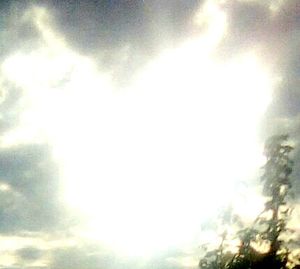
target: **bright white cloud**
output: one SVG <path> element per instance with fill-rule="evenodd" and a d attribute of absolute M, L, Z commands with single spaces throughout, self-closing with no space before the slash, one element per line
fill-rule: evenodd
<path fill-rule="evenodd" d="M 251 178 L 261 161 L 260 148 L 257 141 L 256 130 L 258 123 L 270 100 L 272 84 L 268 73 L 253 51 L 226 63 L 218 63 L 209 56 L 221 33 L 215 34 L 216 25 L 205 35 L 165 54 L 155 59 L 137 75 L 133 85 L 117 92 L 112 90 L 109 78 L 99 71 L 91 60 L 74 53 L 66 45 L 51 29 L 42 10 L 35 10 L 37 26 L 44 38 L 44 47 L 27 55 L 20 53 L 10 56 L 2 66 L 3 74 L 24 90 L 24 111 L 22 115 L 22 126 L 16 131 L 20 138 L 12 133 L 5 137 L 11 143 L 18 141 L 27 134 L 27 139 L 46 138 L 52 143 L 55 155 L 61 165 L 61 173 L 64 180 L 61 193 L 69 205 L 87 216 L 90 235 L 115 248 L 128 253 L 143 254 L 173 245 L 186 243 L 191 239 L 200 222 L 212 215 L 218 207 L 231 201 L 235 184 L 238 180 Z"/>

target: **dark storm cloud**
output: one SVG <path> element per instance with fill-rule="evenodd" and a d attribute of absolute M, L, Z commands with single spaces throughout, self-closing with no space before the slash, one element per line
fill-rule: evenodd
<path fill-rule="evenodd" d="M 58 193 L 59 182 L 58 169 L 51 156 L 49 147 L 44 145 L 28 145 L 24 146 L 17 146 L 13 148 L 3 149 L 0 152 L 0 175 L 1 181 L 9 184 L 12 188 L 12 192 L 4 192 L 0 195 L 6 195 L 5 201 L 11 201 L 5 206 L 1 206 L 0 216 L 1 220 L 0 225 L 0 231 L 3 233 L 8 233 L 22 231 L 35 231 L 50 230 L 58 228 L 60 221 L 62 210 L 60 209 Z"/>

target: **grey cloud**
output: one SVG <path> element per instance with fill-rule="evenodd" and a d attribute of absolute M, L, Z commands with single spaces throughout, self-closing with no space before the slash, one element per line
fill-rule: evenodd
<path fill-rule="evenodd" d="M 49 269 L 49 267 L 45 266 L 30 266 L 17 265 L 13 266 L 1 266 L 0 268 L 3 269 Z"/>
<path fill-rule="evenodd" d="M 174 249 L 170 249 L 166 252 L 163 252 L 149 260 L 145 268 L 151 268 L 164 269 L 164 268 L 168 269 L 175 268 L 173 269 L 182 268 L 182 266 L 173 260 L 179 257 L 183 257 L 186 255 L 182 253 L 182 251 Z"/>
<path fill-rule="evenodd" d="M 71 47 L 81 53 L 94 57 L 101 67 L 114 72 L 117 80 L 126 79 L 162 47 L 179 43 L 189 34 L 189 20 L 199 5 L 197 0 L 185 1 L 161 1 L 157 0 L 141 1 L 70 1 L 40 1 L 40 5 L 45 5 L 53 14 L 53 27 L 64 36 Z M 244 50 L 253 46 L 261 48 L 262 56 L 270 60 L 275 73 L 283 77 L 282 84 L 277 89 L 272 103 L 264 120 L 265 135 L 268 135 L 276 120 L 283 118 L 289 120 L 296 119 L 300 112 L 300 95 L 298 78 L 300 74 L 299 29 L 299 13 L 295 7 L 298 1 L 294 0 L 286 3 L 274 18 L 266 7 L 256 2 L 240 2 L 224 7 L 229 17 L 229 33 L 218 48 L 218 54 L 230 58 Z M 24 145 L 0 151 L 0 179 L 12 186 L 12 192 L 0 192 L 0 233 L 17 233 L 21 231 L 35 231 L 60 229 L 67 217 L 59 201 L 59 180 L 58 167 L 51 158 L 51 148 L 46 145 Z M 173 268 L 177 266 L 166 262 L 166 255 L 155 258 L 144 264 L 137 260 L 122 260 L 113 254 L 102 253 L 96 248 L 78 247 L 53 250 L 50 268 L 55 269 L 71 268 L 104 269 L 131 268 Z M 39 46 L 41 37 L 31 20 L 21 22 L 17 20 L 30 5 L 26 5 L 24 1 L 12 1 L 10 5 L 7 1 L 0 1 L 0 8 L 6 15 L 7 30 L 1 33 L 1 47 L 2 57 L 14 51 L 28 50 Z M 7 85 L 10 89 L 0 109 L 2 116 L 0 123 L 0 132 L 5 132 L 18 124 L 18 110 L 20 94 L 19 90 Z M 40 253 L 38 249 L 24 248 L 17 253 L 22 260 L 39 258 Z M 299 144 L 300 135 L 299 120 L 295 120 L 287 130 Z M 128 57 L 118 66 L 122 49 Z M 295 168 L 294 181 L 300 177 L 300 169 Z M 300 161 L 300 149 L 294 153 L 296 162 Z M 299 179 L 294 188 L 300 191 Z M 278 123 L 277 130 L 282 130 L 282 126 Z M 168 255 L 179 255 L 177 252 Z"/>
<path fill-rule="evenodd" d="M 5 1 L 1 3 L 0 16 L 3 27 L 0 32 L 0 59 L 5 60 L 12 54 L 21 52 L 25 54 L 41 46 L 41 36 L 34 24 L 34 22 L 30 16 L 25 16 L 30 6 L 29 2 L 25 3 L 25 1 Z M 0 93 L 1 97 L 0 104 L 0 130 L 1 136 L 10 131 L 17 128 L 20 122 L 20 118 L 24 104 L 24 93 L 22 89 L 7 79 L 3 73 L 0 73 L 1 82 L 0 87 Z"/>
<path fill-rule="evenodd" d="M 54 13 L 57 28 L 69 39 L 71 44 L 89 54 L 102 49 L 111 49 L 115 47 L 121 47 L 125 44 L 134 44 L 135 49 L 139 47 L 143 50 L 158 45 L 151 43 L 157 39 L 151 40 L 156 31 L 162 31 L 165 27 L 168 30 L 161 34 L 174 35 L 172 36 L 183 34 L 187 22 L 190 16 L 199 5 L 199 1 L 191 0 L 185 1 L 181 0 L 171 1 L 157 1 L 159 0 L 143 1 L 138 0 L 130 1 L 81 1 L 47 1 L 47 7 L 51 9 Z"/>
<path fill-rule="evenodd" d="M 2 135 L 18 126 L 19 122 L 21 109 L 22 107 L 21 102 L 22 104 L 22 94 L 21 90 L 17 88 L 10 83 L 6 81 L 4 81 L 1 89 L 2 101 L 0 105 L 0 131 L 1 135 Z"/>
<path fill-rule="evenodd" d="M 217 58 L 226 60 L 246 51 L 255 48 L 255 49 L 259 48 L 263 57 L 274 59 L 270 56 L 269 58 L 267 49 L 271 41 L 273 44 L 272 37 L 273 34 L 270 30 L 272 23 L 272 14 L 267 5 L 262 5 L 260 1 L 241 1 L 235 0 L 233 1 L 229 1 L 222 5 L 221 4 L 221 9 L 226 13 L 228 26 L 226 34 L 216 50 L 216 54 Z"/>
<path fill-rule="evenodd" d="M 37 248 L 33 247 L 26 247 L 18 250 L 15 255 L 22 261 L 26 262 L 29 261 L 34 261 L 40 259 L 43 255 L 43 251 Z"/>
<path fill-rule="evenodd" d="M 32 6 L 29 1 L 3 1 L 0 8 L 1 24 L 3 27 L 0 32 L 0 59 L 3 60 L 7 59 L 11 55 L 17 53 L 21 53 L 25 54 L 41 47 L 42 42 L 42 38 L 32 19 L 29 15 L 28 11 Z M 23 95 L 24 93 L 20 87 L 18 87 L 8 80 L 3 73 L 0 73 L 1 85 L 0 92 L 1 96 L 0 111 L 0 133 L 2 135 L 18 126 L 21 113 L 24 106 L 23 101 Z"/>
<path fill-rule="evenodd" d="M 217 49 L 216 56 L 226 61 L 227 60 L 237 55 L 255 49 L 258 53 L 263 62 L 265 62 L 271 70 L 273 78 L 281 78 L 280 83 L 276 84 L 273 90 L 273 96 L 272 101 L 267 110 L 261 124 L 261 138 L 263 142 L 268 136 L 276 134 L 289 133 L 292 140 L 296 142 L 296 148 L 294 152 L 294 159 L 296 163 L 292 177 L 294 192 L 298 200 L 300 191 L 300 169 L 297 164 L 300 162 L 300 151 L 298 148 L 300 144 L 300 90 L 299 86 L 300 68 L 300 8 L 299 1 L 295 0 L 289 0 L 284 3 L 276 13 L 272 13 L 268 7 L 267 2 L 257 1 L 228 1 L 222 8 L 226 13 L 228 17 L 228 32 Z"/>
<path fill-rule="evenodd" d="M 18 267 L 14 266 L 7 266 L 9 267 L 5 266 L 0 268 L 3 269 L 20 269 L 23 267 L 16 266 Z"/>
<path fill-rule="evenodd" d="M 288 2 L 282 8 L 278 15 L 273 19 L 272 24 L 273 28 L 271 32 L 276 36 L 277 40 L 274 45 L 275 49 L 273 52 L 275 58 L 277 58 L 276 67 L 281 74 L 282 82 L 279 86 L 280 88 L 280 93 L 279 97 L 276 101 L 281 105 L 286 104 L 286 111 L 281 111 L 291 116 L 295 115 L 300 111 L 300 107 L 298 106 L 300 98 L 298 84 L 299 86 L 300 64 L 300 54 L 299 50 L 300 42 L 300 20 L 299 16 L 300 12 L 300 7 L 298 2 L 293 0 Z"/>
<path fill-rule="evenodd" d="M 297 46 L 296 44 L 299 39 L 299 8 L 296 8 L 298 4 L 294 0 L 286 1 L 279 11 L 273 13 L 266 2 L 260 1 L 243 1 L 233 0 L 221 6 L 226 13 L 228 20 L 228 32 L 218 48 L 217 51 L 218 56 L 229 58 L 248 50 L 258 50 L 262 58 L 275 68 L 274 72 L 281 72 L 289 64 L 287 59 L 294 56 L 288 52 Z"/>
<path fill-rule="evenodd" d="M 11 186 L 15 192 L 9 193 L 11 202 L 7 208 L 1 208 L 0 214 L 1 220 L 0 227 L 0 231 L 8 233 L 22 231 L 26 230 L 31 231 L 50 230 L 58 227 L 61 220 L 63 208 L 59 201 L 58 191 L 59 183 L 59 178 L 57 165 L 51 158 L 51 152 L 49 147 L 44 145 L 28 145 L 24 146 L 20 146 L 0 151 L 0 178 L 5 182 Z"/>
<path fill-rule="evenodd" d="M 123 256 L 118 256 L 112 252 L 104 251 L 98 245 L 84 244 L 77 247 L 72 247 L 57 249 L 53 250 L 52 257 L 50 262 L 49 267 L 55 269 L 67 268 L 78 269 L 82 268 L 91 269 L 101 268 L 110 269 L 117 269 L 136 268 L 145 269 L 156 268 L 160 269 L 167 268 L 180 268 L 174 262 L 170 262 L 167 258 L 174 257 L 183 253 L 178 250 L 170 250 L 167 252 L 162 252 L 157 255 L 150 258 L 144 259 L 142 257 L 130 258 L 126 258 Z"/>
<path fill-rule="evenodd" d="M 299 50 L 300 40 L 300 30 L 294 37 L 290 37 L 290 39 L 299 39 L 293 42 L 297 42 L 297 47 L 288 47 L 283 54 L 283 58 L 280 63 L 281 75 L 282 80 L 278 87 L 273 103 L 274 107 L 274 115 L 280 117 L 284 117 L 291 118 L 297 116 L 300 112 L 300 91 L 299 87 L 300 65 L 300 54 Z"/>
<path fill-rule="evenodd" d="M 193 31 L 191 19 L 202 1 L 196 0 L 169 0 L 165 1 L 153 0 L 145 1 L 141 0 L 127 1 L 123 0 L 77 1 L 73 0 L 63 1 L 52 0 L 48 1 L 35 1 L 5 1 L 1 12 L 5 31 L 0 31 L 0 56 L 4 57 L 15 51 L 29 52 L 43 44 L 41 36 L 36 27 L 32 16 L 25 16 L 32 7 L 39 6 L 45 7 L 52 18 L 51 25 L 55 31 L 61 34 L 71 48 L 79 53 L 92 57 L 102 70 L 112 73 L 117 85 L 129 83 L 135 72 L 139 70 L 150 59 L 163 48 L 171 47 L 183 41 Z"/>
<path fill-rule="evenodd" d="M 56 269 L 67 268 L 79 269 L 83 267 L 83 265 L 86 269 L 109 268 L 115 268 L 116 264 L 118 261 L 115 256 L 110 254 L 102 255 L 97 252 L 95 254 L 95 247 L 85 246 L 83 247 L 73 247 L 57 249 L 53 251 L 52 255 L 52 259 L 50 263 L 50 268 Z"/>
<path fill-rule="evenodd" d="M 242 45 L 246 43 L 248 47 L 249 46 L 253 45 L 253 42 L 257 42 L 261 39 L 264 32 L 264 29 L 268 28 L 270 21 L 270 12 L 266 6 L 264 6 L 257 2 L 240 2 L 234 1 L 229 3 L 228 10 L 227 14 L 229 19 L 229 25 L 228 27 L 230 32 L 229 36 L 234 39 L 237 45 Z"/>
<path fill-rule="evenodd" d="M 299 201 L 300 201 L 300 170 L 298 166 L 297 168 L 297 164 L 299 164 L 300 160 L 300 149 L 298 148 L 295 149 L 294 157 L 293 159 L 296 165 L 295 164 L 294 170 L 291 177 L 293 186 L 292 190 L 292 194 L 293 198 Z M 299 144 L 298 142 L 298 146 L 299 148 Z M 298 134 L 299 136 L 299 133 Z M 298 138 L 299 140 L 299 137 Z"/>
<path fill-rule="evenodd" d="M 274 78 L 277 77 L 283 80 L 278 84 L 274 90 L 273 99 L 265 116 L 263 123 L 263 131 L 266 135 L 272 131 L 274 122 L 280 123 L 277 119 L 284 118 L 290 119 L 300 113 L 300 92 L 298 87 L 299 83 L 300 67 L 300 55 L 299 51 L 300 39 L 300 21 L 299 17 L 300 11 L 299 3 L 295 0 L 291 0 L 285 2 L 276 13 L 272 13 L 267 4 L 264 4 L 260 1 L 230 1 L 222 7 L 227 14 L 229 23 L 228 28 L 228 32 L 224 39 L 220 44 L 217 51 L 217 55 L 227 59 L 235 56 L 246 51 L 257 50 L 261 59 L 263 59 L 271 69 Z"/>
<path fill-rule="evenodd" d="M 32 51 L 33 47 L 37 45 L 40 40 L 40 36 L 36 28 L 32 19 L 28 17 L 27 20 L 24 16 L 26 12 L 33 5 L 28 1 L 2 1 L 0 13 L 3 27 L 0 32 L 1 41 L 0 42 L 0 56 L 1 58 L 5 57 L 14 51 L 18 51 L 22 50 L 26 52 Z"/>
<path fill-rule="evenodd" d="M 172 46 L 179 43 L 187 36 L 190 31 L 191 24 L 190 20 L 199 5 L 199 0 L 170 0 L 164 1 L 152 0 L 144 1 L 140 0 L 128 1 L 121 1 L 117 0 L 109 1 L 82 1 L 53 1 L 42 1 L 53 16 L 53 28 L 64 36 L 70 46 L 75 50 L 86 55 L 93 57 L 102 69 L 112 72 L 116 79 L 116 83 L 128 82 L 134 73 L 150 59 L 154 55 L 164 47 Z M 120 53 L 124 52 L 124 47 L 126 52 L 120 67 Z"/>

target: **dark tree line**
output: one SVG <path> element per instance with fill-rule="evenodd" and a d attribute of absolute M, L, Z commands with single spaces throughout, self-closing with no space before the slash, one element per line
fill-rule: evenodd
<path fill-rule="evenodd" d="M 293 248 L 289 247 L 295 242 L 291 239 L 294 231 L 288 228 L 287 224 L 292 212 L 292 208 L 289 203 L 289 192 L 292 186 L 290 178 L 294 164 L 290 157 L 293 148 L 289 143 L 287 135 L 272 136 L 265 144 L 265 152 L 266 162 L 263 168 L 263 173 L 261 177 L 261 181 L 263 189 L 263 194 L 266 198 L 266 201 L 263 212 L 259 215 L 250 227 L 241 227 L 236 233 L 236 238 L 239 243 L 236 247 L 235 251 L 229 248 L 227 242 L 231 240 L 225 231 L 221 236 L 222 239 L 219 247 L 211 251 L 207 251 L 204 257 L 200 260 L 199 267 L 202 269 L 272 269 L 300 268 L 300 257 L 293 255 Z M 237 216 L 231 216 L 229 219 L 230 224 L 240 223 Z"/>

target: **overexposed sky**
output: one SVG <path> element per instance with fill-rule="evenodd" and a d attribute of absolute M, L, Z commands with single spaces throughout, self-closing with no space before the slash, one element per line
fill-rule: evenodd
<path fill-rule="evenodd" d="M 116 267 L 133 266 L 146 267 L 152 264 L 184 268 L 197 266 L 197 248 L 202 226 L 217 216 L 219 210 L 229 205 L 247 221 L 256 216 L 263 204 L 254 184 L 263 161 L 262 144 L 267 135 L 280 130 L 289 131 L 296 140 L 298 112 L 297 108 L 298 92 L 293 88 L 299 71 L 296 59 L 298 10 L 294 11 L 295 2 L 289 1 L 262 5 L 255 1 L 190 1 L 160 2 L 154 1 L 90 1 L 66 4 L 49 2 L 22 6 L 12 2 L 2 7 L 6 29 L 2 34 L 7 39 L 1 65 L 1 83 L 3 91 L 1 117 L 2 125 L 0 162 L 2 166 L 0 196 L 4 203 L 2 232 L 7 241 L 12 233 L 10 247 L 3 247 L 3 266 L 55 268 L 80 268 L 84 263 L 89 269 L 107 265 L 107 260 Z M 67 257 L 78 257 L 66 265 Z M 290 40 L 288 45 L 281 39 Z M 247 207 L 246 214 L 241 202 Z"/>

